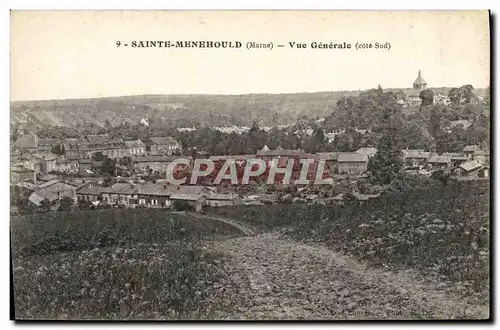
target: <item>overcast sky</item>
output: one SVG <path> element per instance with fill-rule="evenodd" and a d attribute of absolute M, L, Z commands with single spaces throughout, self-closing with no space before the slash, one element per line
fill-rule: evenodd
<path fill-rule="evenodd" d="M 488 12 L 318 12 L 235 12 L 99 11 L 15 12 L 11 13 L 11 101 L 99 97 L 141 94 L 182 94 L 189 93 L 218 94 L 285 93 L 365 89 L 377 87 L 411 88 L 419 69 L 430 87 L 449 87 L 470 84 L 477 88 L 489 86 L 490 46 Z M 223 49 L 180 49 L 115 47 L 118 40 L 125 44 L 135 40 L 233 40 L 280 44 L 291 42 L 329 42 L 369 42 L 390 42 L 392 47 L 389 51 L 373 50 L 337 50 L 276 48 L 272 50 Z"/>

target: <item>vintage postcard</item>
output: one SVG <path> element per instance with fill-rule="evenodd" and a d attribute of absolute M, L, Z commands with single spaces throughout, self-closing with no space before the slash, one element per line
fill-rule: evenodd
<path fill-rule="evenodd" d="M 15 320 L 488 320 L 490 316 L 490 12 L 484 11 L 28 11 L 11 11 L 10 194 L 11 264 Z"/>

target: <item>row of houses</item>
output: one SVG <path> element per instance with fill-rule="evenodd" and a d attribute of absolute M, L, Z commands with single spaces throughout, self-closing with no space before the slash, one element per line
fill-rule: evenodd
<path fill-rule="evenodd" d="M 33 208 L 41 207 L 44 201 L 49 201 L 51 209 L 58 209 L 61 199 L 68 197 L 74 205 L 81 201 L 88 201 L 95 205 L 103 203 L 109 205 L 132 207 L 172 208 L 175 201 L 185 202 L 198 211 L 205 206 L 218 207 L 236 205 L 240 200 L 237 194 L 229 193 L 219 193 L 214 188 L 202 186 L 174 186 L 161 183 L 151 184 L 137 184 L 126 182 L 116 183 L 110 187 L 105 187 L 95 182 L 88 182 L 84 184 L 61 180 L 52 180 L 38 185 L 26 182 L 20 182 L 11 186 L 11 194 L 22 195 L 29 195 L 28 201 Z"/>
<path fill-rule="evenodd" d="M 137 207 L 138 206 L 158 208 L 172 208 L 175 201 L 181 201 L 186 203 L 198 211 L 204 206 L 212 206 L 214 207 L 235 205 L 239 199 L 236 194 L 228 193 L 225 194 L 217 193 L 214 188 L 203 186 L 175 186 L 163 183 L 147 184 L 117 183 L 110 187 L 104 187 L 94 183 L 89 183 L 79 187 L 76 191 L 76 198 L 92 202 L 102 202 L 107 204 Z"/>
<path fill-rule="evenodd" d="M 254 155 L 234 155 L 210 156 L 205 153 L 198 152 L 195 157 L 208 158 L 215 162 L 224 162 L 229 159 L 235 160 L 237 164 L 242 165 L 249 159 L 261 159 L 274 166 L 283 166 L 291 159 L 303 159 L 307 158 L 325 162 L 326 171 L 330 174 L 361 175 L 367 172 L 369 159 L 375 156 L 377 148 L 361 148 L 354 152 L 324 152 L 313 154 L 307 153 L 301 149 L 289 150 L 279 147 L 273 150 L 265 146 Z M 28 155 L 18 155 L 14 154 L 11 156 L 17 166 L 11 169 L 13 182 L 20 182 L 33 177 L 33 172 L 47 174 L 53 171 L 74 174 L 78 173 L 87 174 L 93 174 L 96 168 L 100 168 L 98 162 L 87 158 L 81 158 L 74 156 L 56 156 L 49 153 L 36 153 Z M 476 146 L 466 146 L 462 153 L 444 153 L 440 155 L 422 150 L 403 150 L 402 154 L 407 168 L 417 168 L 440 169 L 456 167 L 463 163 L 470 161 L 476 161 L 485 167 L 489 167 L 489 150 L 483 150 Z M 133 173 L 154 174 L 161 175 L 165 174 L 170 163 L 178 157 L 164 154 L 163 155 L 131 156 Z"/>
<path fill-rule="evenodd" d="M 126 141 L 120 138 L 112 138 L 106 134 L 88 135 L 82 138 L 54 139 L 39 139 L 36 134 L 28 134 L 20 137 L 13 145 L 14 149 L 33 152 L 38 151 L 49 151 L 53 148 L 59 145 L 63 147 L 66 155 L 69 157 L 82 158 L 90 158 L 94 154 L 99 152 L 110 158 L 121 158 L 129 156 L 150 155 L 171 155 L 181 149 L 181 144 L 171 137 L 151 137 L 143 141 L 139 139 Z"/>

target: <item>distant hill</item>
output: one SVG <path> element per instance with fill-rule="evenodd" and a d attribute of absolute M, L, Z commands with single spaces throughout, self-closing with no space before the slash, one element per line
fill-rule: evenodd
<path fill-rule="evenodd" d="M 284 94 L 210 95 L 146 95 L 115 97 L 80 99 L 35 101 L 21 101 L 11 102 L 11 124 L 26 123 L 38 126 L 60 126 L 73 127 L 80 125 L 92 124 L 103 127 L 108 120 L 111 125 L 116 126 L 126 121 L 137 123 L 143 118 L 150 118 L 153 124 L 181 127 L 203 126 L 250 125 L 255 121 L 261 125 L 269 126 L 294 123 L 301 116 L 312 118 L 324 117 L 334 111 L 336 102 L 344 96 L 357 96 L 361 91 L 337 91 L 327 92 Z M 447 94 L 450 88 L 438 88 L 434 91 Z M 476 94 L 480 95 L 485 91 L 476 90 Z M 402 90 L 408 93 L 412 92 L 411 88 Z M 402 89 L 387 89 L 395 91 Z"/>

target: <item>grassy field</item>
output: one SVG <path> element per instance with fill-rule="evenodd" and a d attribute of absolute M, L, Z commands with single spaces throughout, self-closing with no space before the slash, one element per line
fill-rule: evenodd
<path fill-rule="evenodd" d="M 224 309 L 224 304 L 230 304 L 223 291 L 231 286 L 224 274 L 223 265 L 225 261 L 222 255 L 211 253 L 197 246 L 197 241 L 239 236 L 239 231 L 223 223 L 209 223 L 159 210 L 142 209 L 138 210 L 111 210 L 56 212 L 11 218 L 11 232 L 16 318 L 31 319 L 186 319 L 211 318 L 214 311 Z"/>
<path fill-rule="evenodd" d="M 444 185 L 432 181 L 412 187 L 410 183 L 398 188 L 366 207 L 351 205 L 339 206 L 299 205 L 242 206 L 227 208 L 219 208 L 211 210 L 218 216 L 232 218 L 259 228 L 263 231 L 279 231 L 290 237 L 299 240 L 322 242 L 334 249 L 368 262 L 375 266 L 385 268 L 405 269 L 412 268 L 421 270 L 424 274 L 433 274 L 455 289 L 463 293 L 464 297 L 475 299 L 480 303 L 488 304 L 489 283 L 489 183 L 483 182 L 470 183 L 454 182 Z"/>

